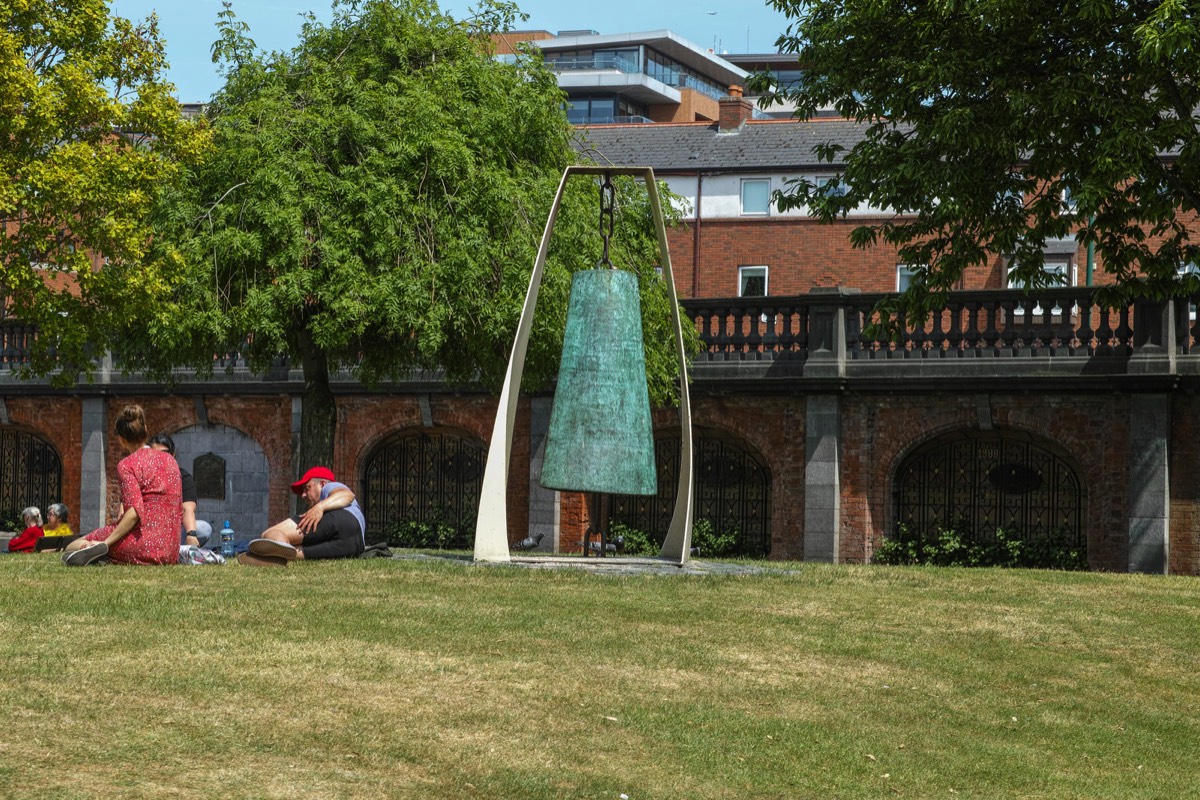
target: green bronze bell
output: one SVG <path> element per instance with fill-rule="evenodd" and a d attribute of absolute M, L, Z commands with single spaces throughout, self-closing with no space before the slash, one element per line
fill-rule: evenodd
<path fill-rule="evenodd" d="M 578 272 L 573 276 L 558 382 L 552 409 L 541 477 L 543 487 L 561 490 L 636 495 L 655 495 L 657 491 L 653 436 L 648 393 L 637 276 L 618 269 L 595 269 Z"/>

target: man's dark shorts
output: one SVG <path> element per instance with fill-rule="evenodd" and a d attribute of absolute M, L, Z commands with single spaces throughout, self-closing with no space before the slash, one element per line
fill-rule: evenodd
<path fill-rule="evenodd" d="M 304 534 L 302 545 L 305 560 L 356 557 L 364 551 L 362 531 L 355 516 L 348 509 L 338 509 L 325 513 L 314 531 Z M 292 520 L 298 524 L 301 516 L 293 516 Z"/>

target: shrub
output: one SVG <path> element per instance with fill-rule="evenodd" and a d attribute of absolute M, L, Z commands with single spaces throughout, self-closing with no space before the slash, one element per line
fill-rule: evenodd
<path fill-rule="evenodd" d="M 718 558 L 736 555 L 738 547 L 738 531 L 735 529 L 723 532 L 718 532 L 714 523 L 708 519 L 702 519 L 695 522 L 692 529 L 692 546 L 699 548 L 700 554 L 704 557 Z"/>
<path fill-rule="evenodd" d="M 895 535 L 886 538 L 872 558 L 872 563 L 890 565 L 974 566 L 1016 567 L 1079 570 L 1087 569 L 1086 552 L 1070 543 L 1067 530 L 1058 529 L 1051 536 L 1028 540 L 999 528 L 991 541 L 980 541 L 970 532 L 961 532 L 955 529 L 939 528 L 924 537 L 904 525 L 898 525 Z"/>
<path fill-rule="evenodd" d="M 391 525 L 386 534 L 386 542 L 389 547 L 429 549 L 444 549 L 454 546 L 459 538 L 457 526 L 444 522 L 436 521 L 403 520 Z"/>
<path fill-rule="evenodd" d="M 623 538 L 623 546 L 622 555 L 637 556 L 657 556 L 661 549 L 661 544 L 645 532 L 620 523 L 613 523 L 610 527 L 608 541 L 615 541 L 619 535 Z"/>
<path fill-rule="evenodd" d="M 736 529 L 718 534 L 714 523 L 706 518 L 693 523 L 691 545 L 700 548 L 700 553 L 705 557 L 729 557 L 737 554 L 739 536 Z M 611 523 L 608 539 L 612 543 L 619 535 L 624 537 L 623 555 L 640 556 L 656 556 L 661 552 L 662 540 L 645 532 L 620 523 Z"/>

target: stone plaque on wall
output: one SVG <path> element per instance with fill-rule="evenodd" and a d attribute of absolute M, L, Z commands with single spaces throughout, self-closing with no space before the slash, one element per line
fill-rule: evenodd
<path fill-rule="evenodd" d="M 198 498 L 203 498 L 221 500 L 225 500 L 226 464 L 225 459 L 214 453 L 210 452 L 194 458 L 192 471 L 196 486 Z"/>

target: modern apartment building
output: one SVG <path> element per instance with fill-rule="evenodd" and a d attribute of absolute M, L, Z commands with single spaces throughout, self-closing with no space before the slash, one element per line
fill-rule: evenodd
<path fill-rule="evenodd" d="M 493 35 L 498 57 L 511 55 L 519 43 L 529 42 L 541 49 L 548 65 L 559 75 L 559 85 L 568 93 L 568 118 L 575 124 L 714 122 L 718 118 L 720 98 L 728 95 L 730 86 L 743 84 L 749 72 L 668 30 L 604 35 L 591 30 L 551 33 L 539 30 L 507 32 Z"/>

